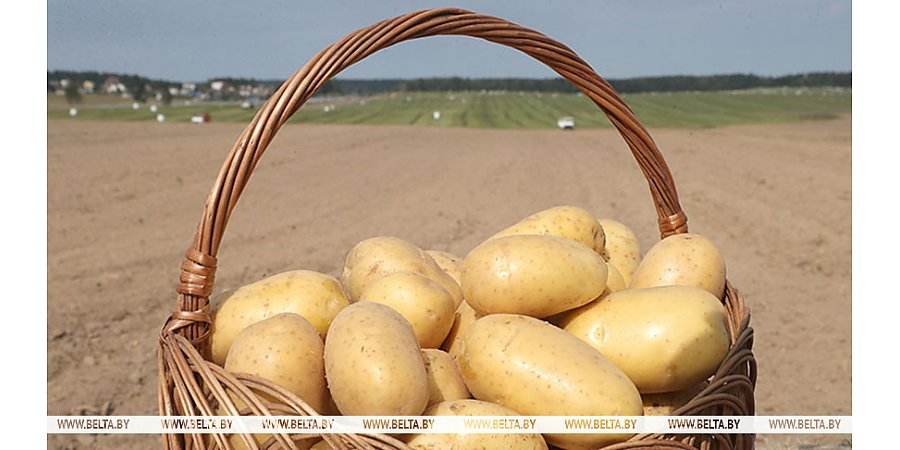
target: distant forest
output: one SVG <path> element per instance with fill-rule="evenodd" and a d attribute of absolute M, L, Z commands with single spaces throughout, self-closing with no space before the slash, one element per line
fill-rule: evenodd
<path fill-rule="evenodd" d="M 620 79 L 609 79 L 610 84 L 620 93 L 733 90 L 764 87 L 818 87 L 823 86 L 852 87 L 852 74 L 848 72 L 843 73 L 821 72 L 772 77 L 766 77 L 743 74 L 707 76 L 669 76 Z M 366 80 L 336 79 L 330 90 L 341 93 L 364 95 L 378 93 L 402 91 L 468 91 L 491 90 L 552 92 L 577 92 L 577 88 L 563 78 L 545 79 L 502 78 L 476 79 L 453 77 L 451 78 L 430 78 L 406 80 L 399 79 L 387 80 Z"/>
<path fill-rule="evenodd" d="M 702 76 L 668 76 L 613 79 L 608 80 L 619 93 L 733 90 L 766 87 L 852 87 L 852 72 L 817 72 L 773 77 L 768 77 L 746 74 Z M 363 96 L 391 92 L 509 90 L 512 91 L 557 92 L 578 92 L 572 84 L 561 78 L 539 79 L 517 78 L 471 78 L 452 77 L 446 78 L 394 79 L 337 79 L 329 81 L 320 91 L 318 95 L 356 95 Z M 136 75 L 119 74 L 100 72 L 48 71 L 48 92 L 54 83 L 65 78 L 80 84 L 88 80 L 100 87 L 109 76 L 116 76 L 130 92 L 140 90 L 160 92 L 169 88 L 181 86 L 181 82 L 152 79 Z M 211 81 L 220 80 L 232 85 L 279 86 L 282 80 L 264 80 L 222 77 L 196 83 L 198 91 L 208 90 Z"/>

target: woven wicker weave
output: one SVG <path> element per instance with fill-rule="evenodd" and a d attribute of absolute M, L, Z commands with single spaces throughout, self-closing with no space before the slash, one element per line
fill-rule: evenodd
<path fill-rule="evenodd" d="M 348 67 L 379 50 L 403 41 L 437 35 L 461 35 L 479 38 L 514 48 L 540 61 L 574 84 L 605 113 L 631 150 L 649 184 L 662 237 L 687 232 L 687 219 L 681 208 L 672 176 L 652 138 L 608 83 L 569 48 L 533 30 L 496 18 L 457 9 L 437 9 L 411 13 L 381 22 L 352 33 L 316 55 L 278 89 L 240 135 L 215 180 L 191 246 L 182 264 L 176 307 L 160 331 L 158 353 L 159 375 L 159 414 L 171 416 L 234 415 L 313 415 L 317 413 L 299 398 L 265 380 L 244 374 L 233 374 L 207 360 L 210 319 L 209 297 L 212 293 L 219 246 L 232 211 L 259 160 L 279 129 L 324 83 Z M 728 283 L 723 300 L 729 316 L 728 326 L 733 346 L 707 388 L 674 414 L 681 415 L 753 415 L 756 366 L 752 352 L 753 332 L 749 325 L 749 312 L 737 291 Z M 706 435 L 696 436 L 640 435 L 627 442 L 608 447 L 618 449 L 656 448 L 753 449 L 753 435 Z M 333 448 L 386 449 L 407 449 L 404 443 L 385 435 L 323 435 Z M 233 448 L 227 436 L 214 434 L 208 436 L 171 434 L 163 436 L 165 449 Z M 240 436 L 247 448 L 300 448 L 301 440 L 318 436 L 276 434 L 260 447 L 249 434 Z M 246 405 L 240 412 L 234 404 Z"/>

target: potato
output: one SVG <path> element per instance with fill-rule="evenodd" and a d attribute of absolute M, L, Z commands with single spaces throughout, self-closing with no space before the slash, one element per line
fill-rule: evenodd
<path fill-rule="evenodd" d="M 420 415 L 426 408 L 429 396 L 427 375 L 424 359 L 421 353 L 412 326 L 398 313 L 386 305 L 370 302 L 361 302 L 349 305 L 335 317 L 325 341 L 325 373 L 332 396 L 340 412 L 345 415 Z"/>
<path fill-rule="evenodd" d="M 635 270 L 641 260 L 641 250 L 636 236 L 632 230 L 622 223 L 609 219 L 602 219 L 598 221 L 605 233 L 606 239 L 605 248 L 601 253 L 610 265 L 617 268 L 625 281 L 626 285 L 630 284 L 630 281 Z"/>
<path fill-rule="evenodd" d="M 411 448 L 418 450 L 476 450 L 499 449 L 532 450 L 544 450 L 548 448 L 546 443 L 540 434 L 532 433 L 508 433 L 486 434 L 467 433 L 463 434 L 420 434 L 408 435 L 404 439 Z M 518 416 L 518 412 L 497 404 L 476 400 L 455 400 L 441 403 L 431 407 L 423 414 L 426 416 Z"/>
<path fill-rule="evenodd" d="M 655 393 L 672 392 L 688 388 L 704 380 L 714 373 L 728 352 L 730 341 L 726 325 L 726 310 L 720 301 L 703 289 L 685 286 L 668 286 L 656 288 L 631 289 L 614 293 L 599 301 L 573 311 L 562 323 L 565 330 L 593 346 L 625 372 L 642 393 Z"/>
<path fill-rule="evenodd" d="M 607 284 L 605 289 L 604 294 L 616 292 L 624 290 L 627 288 L 627 284 L 624 279 L 620 271 L 614 266 L 610 264 L 607 264 L 608 271 Z"/>
<path fill-rule="evenodd" d="M 480 317 L 465 300 L 464 300 L 455 313 L 453 324 L 441 348 L 452 355 L 455 348 L 462 335 L 475 320 Z"/>
<path fill-rule="evenodd" d="M 633 416 L 642 415 L 641 398 L 635 386 L 621 370 L 591 346 L 572 335 L 543 321 L 522 315 L 496 314 L 480 318 L 471 326 L 461 341 L 456 360 L 468 388 L 475 399 L 501 404 L 525 416 L 550 415 L 601 416 L 606 415 Z M 546 434 L 545 438 L 549 444 L 567 449 L 593 448 L 627 439 L 629 435 L 595 434 Z"/>
<path fill-rule="evenodd" d="M 428 407 L 445 401 L 465 399 L 471 398 L 456 364 L 450 356 L 445 351 L 434 349 L 423 349 L 422 352 L 425 362 L 429 388 L 429 396 Z"/>
<path fill-rule="evenodd" d="M 349 253 L 346 259 L 342 275 L 342 282 L 348 293 L 351 301 L 356 301 L 369 284 L 375 280 L 390 273 L 403 271 L 417 273 L 426 276 L 439 284 L 450 293 L 454 301 L 454 307 L 458 307 L 462 300 L 462 292 L 457 282 L 449 275 L 439 267 L 432 257 L 416 246 L 404 240 L 392 237 L 373 237 L 365 240 L 356 245 Z"/>
<path fill-rule="evenodd" d="M 538 212 L 507 228 L 493 235 L 490 239 L 515 235 L 549 235 L 574 240 L 599 253 L 604 250 L 605 240 L 604 231 L 594 216 L 586 210 L 572 206 L 560 206 Z"/>
<path fill-rule="evenodd" d="M 458 285 L 461 284 L 461 274 L 463 267 L 463 259 L 446 252 L 434 250 L 427 250 L 426 252 L 436 263 L 436 264 L 456 281 Z"/>
<path fill-rule="evenodd" d="M 323 338 L 331 321 L 340 310 L 350 303 L 337 279 L 324 274 L 305 270 L 298 270 L 278 274 L 238 289 L 224 300 L 216 312 L 211 328 L 211 360 L 220 365 L 224 364 L 226 357 L 234 339 L 246 327 L 280 313 L 296 313 L 309 321 Z"/>
<path fill-rule="evenodd" d="M 383 304 L 390 307 L 401 314 L 412 326 L 420 347 L 425 348 L 438 348 L 443 342 L 453 324 L 455 308 L 453 298 L 442 286 L 421 274 L 409 272 L 395 272 L 377 279 L 369 284 L 359 297 L 360 302 L 373 302 Z"/>
<path fill-rule="evenodd" d="M 462 283 L 465 299 L 478 314 L 512 313 L 528 315 L 534 317 L 545 317 L 583 305 L 598 297 L 606 288 L 608 273 L 607 265 L 600 255 L 588 248 L 572 240 L 553 236 L 529 235 L 515 235 L 488 240 L 477 247 L 466 257 Z"/>
<path fill-rule="evenodd" d="M 324 345 L 318 333 L 312 325 L 300 315 L 289 313 L 281 313 L 256 323 L 243 330 L 235 339 L 226 359 L 225 369 L 234 373 L 249 373 L 272 381 L 295 394 L 320 413 L 327 413 L 330 400 L 326 387 L 323 357 Z M 240 450 L 250 448 L 239 435 L 233 435 L 229 437 L 234 448 Z M 273 435 L 271 434 L 252 434 L 253 438 L 260 446 Z M 239 411 L 246 406 L 242 401 L 235 399 L 235 405 Z M 309 440 L 304 446 L 302 442 L 299 448 L 307 448 L 313 443 Z M 226 414 L 225 409 L 218 409 L 217 414 Z"/>
<path fill-rule="evenodd" d="M 690 388 L 680 391 L 670 393 L 652 394 L 642 394 L 644 416 L 668 416 L 678 409 L 686 404 L 708 386 L 708 382 L 704 381 Z"/>
<path fill-rule="evenodd" d="M 711 293 L 717 298 L 722 298 L 725 286 L 725 265 L 722 255 L 709 239 L 697 234 L 687 234 L 670 236 L 660 241 L 650 249 L 635 271 L 630 284 L 630 288 L 645 288 L 661 286 L 692 286 L 704 289 Z"/>
<path fill-rule="evenodd" d="M 326 386 L 323 355 L 325 345 L 315 329 L 304 317 L 291 313 L 281 313 L 247 327 L 236 338 L 226 358 L 225 369 L 231 372 L 253 374 L 274 382 L 295 394 L 317 411 L 324 411 L 329 401 Z"/>
<path fill-rule="evenodd" d="M 625 289 L 626 287 L 621 275 L 615 267 L 608 264 L 608 270 L 607 285 L 600 297 L 599 297 L 591 302 L 595 302 L 613 292 L 617 292 Z M 561 324 L 570 312 L 572 310 L 567 310 L 544 318 L 544 320 L 556 326 L 561 327 Z"/>

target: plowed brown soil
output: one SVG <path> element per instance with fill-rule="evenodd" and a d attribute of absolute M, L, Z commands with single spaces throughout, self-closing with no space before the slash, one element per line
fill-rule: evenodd
<path fill-rule="evenodd" d="M 629 224 L 637 233 L 645 250 L 657 240 L 656 219 L 646 184 L 622 140 L 612 130 L 516 131 L 416 127 L 286 126 L 262 160 L 229 225 L 219 257 L 218 293 L 288 269 L 304 268 L 337 275 L 347 251 L 359 240 L 376 235 L 397 235 L 425 247 L 463 255 L 493 232 L 531 213 L 554 205 L 574 204 Z M 51 121 L 48 125 L 48 414 L 156 415 L 156 333 L 172 307 L 181 256 L 190 242 L 211 182 L 242 125 Z M 851 414 L 851 118 L 832 121 L 698 130 L 652 130 L 675 176 L 692 231 L 709 236 L 725 253 L 730 281 L 743 292 L 751 308 L 760 374 L 757 390 L 757 415 Z M 157 436 L 49 436 L 50 448 L 161 449 Z M 850 437 L 760 436 L 759 448 L 838 445 Z"/>

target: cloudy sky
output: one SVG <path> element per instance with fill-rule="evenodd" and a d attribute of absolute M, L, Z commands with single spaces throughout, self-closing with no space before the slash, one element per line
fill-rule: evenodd
<path fill-rule="evenodd" d="M 851 0 L 621 0 L 617 1 L 581 0 L 458 1 L 444 2 L 387 0 L 376 1 L 236 0 L 49 0 L 47 4 L 48 46 L 48 69 L 93 70 L 128 73 L 178 81 L 200 81 L 219 76 L 285 79 L 315 53 L 352 31 L 380 20 L 411 11 L 450 5 L 504 18 L 540 31 L 570 46 L 604 76 L 614 78 L 655 75 L 749 73 L 764 75 L 780 75 L 810 71 L 851 71 Z M 409 42 L 378 53 L 341 74 L 348 78 L 403 78 L 441 76 L 488 77 L 547 77 L 556 75 L 537 62 L 508 48 L 465 37 L 438 37 Z"/>

